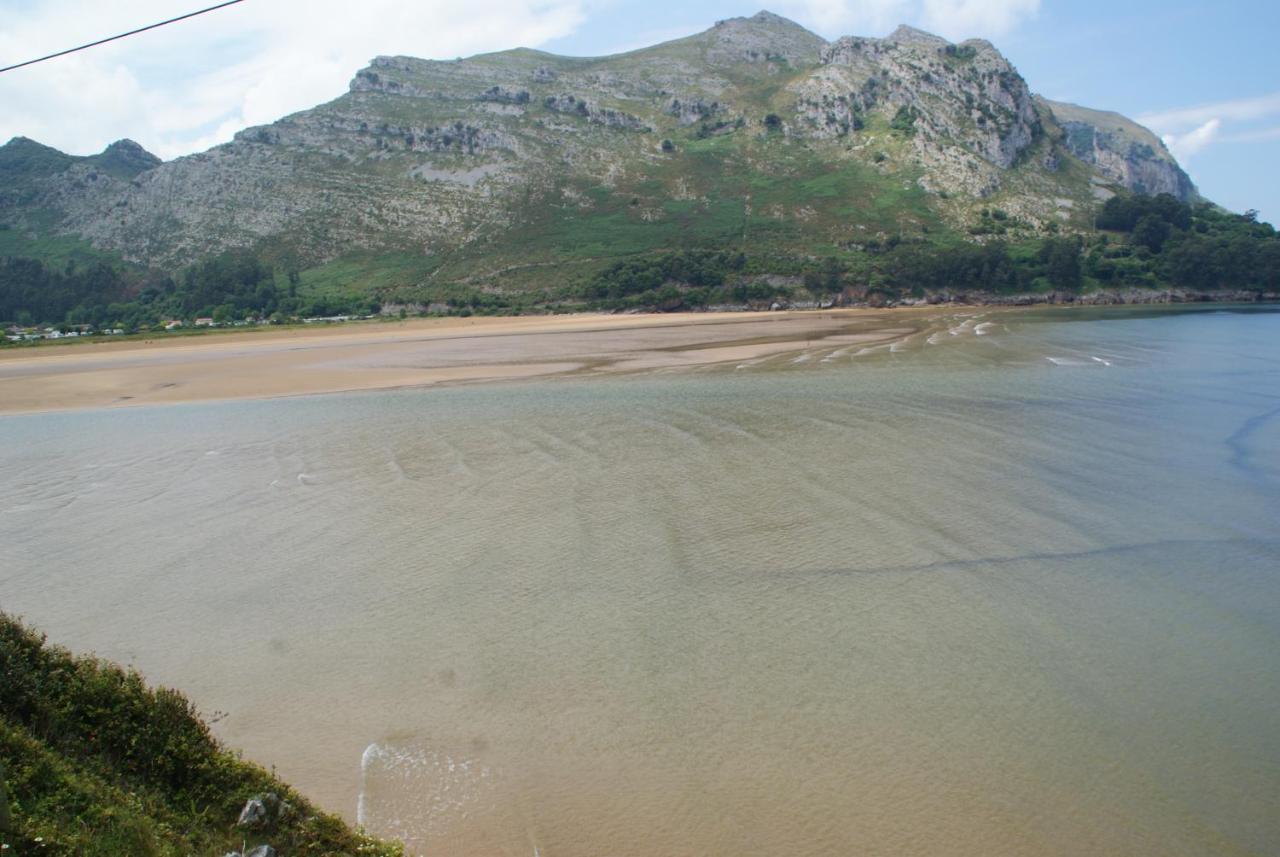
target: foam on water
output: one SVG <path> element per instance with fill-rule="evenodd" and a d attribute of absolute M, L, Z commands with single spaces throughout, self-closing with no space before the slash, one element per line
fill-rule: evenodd
<path fill-rule="evenodd" d="M 357 824 L 403 841 L 411 850 L 423 847 L 447 832 L 450 826 L 465 818 L 469 808 L 482 802 L 491 788 L 492 770 L 473 759 L 457 756 L 420 741 L 399 742 L 385 741 L 371 743 L 360 756 L 360 783 L 356 815 Z"/>

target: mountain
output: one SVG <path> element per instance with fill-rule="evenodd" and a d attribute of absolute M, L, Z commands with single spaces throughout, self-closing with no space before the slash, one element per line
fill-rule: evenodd
<path fill-rule="evenodd" d="M 380 56 L 355 75 L 348 92 L 326 104 L 238 133 L 232 142 L 163 164 L 127 140 L 92 158 L 73 158 L 19 137 L 0 149 L 0 222 L 12 232 L 5 248 L 51 236 L 78 240 L 138 265 L 171 271 L 230 249 L 247 248 L 329 287 L 365 286 L 385 295 L 462 283 L 492 289 L 530 289 L 586 274 L 629 256 L 679 248 L 729 248 L 776 255 L 848 254 L 888 240 L 982 240 L 994 233 L 1012 240 L 1091 230 L 1101 202 L 1119 191 L 1162 192 L 1193 201 L 1197 190 L 1156 136 L 1121 116 L 1039 99 L 996 47 L 981 39 L 956 43 L 904 26 L 884 39 L 846 37 L 830 42 L 775 14 L 721 21 L 703 33 L 615 56 L 575 59 L 522 48 L 450 61 Z"/>
<path fill-rule="evenodd" d="M 51 207 L 59 211 L 71 201 L 65 198 L 81 196 L 80 191 L 101 181 L 104 188 L 117 192 L 131 179 L 162 164 L 161 160 L 132 140 L 121 140 L 111 144 L 100 154 L 83 157 L 72 156 L 24 137 L 16 137 L 0 148 L 0 212 L 12 213 L 20 223 L 33 207 Z"/>

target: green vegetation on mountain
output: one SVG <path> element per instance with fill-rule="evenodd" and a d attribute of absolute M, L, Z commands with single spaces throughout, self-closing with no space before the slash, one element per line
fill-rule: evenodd
<path fill-rule="evenodd" d="M 336 100 L 238 134 L 233 142 L 161 165 L 127 140 L 89 158 L 74 158 L 20 137 L 0 149 L 0 255 L 39 260 L 53 295 L 39 304 L 30 264 L 9 264 L 0 275 L 0 315 L 60 323 L 70 317 L 134 327 L 169 316 L 320 315 L 398 304 L 412 311 L 505 312 L 617 306 L 676 307 L 781 300 L 884 299 L 933 293 L 1145 286 L 1256 288 L 1266 275 L 1244 277 L 1223 261 L 1192 278 L 1186 264 L 1161 261 L 1166 252 L 1205 258 L 1225 233 L 1258 245 L 1243 256 L 1268 265 L 1267 236 L 1206 205 L 1158 137 L 1120 115 L 1040 99 L 992 44 L 978 39 L 957 44 L 904 26 L 884 39 L 847 37 L 829 43 L 786 19 L 766 13 L 722 21 L 706 32 L 616 56 L 572 59 L 523 48 L 450 61 L 378 56 Z M 1154 220 L 1117 229 L 1097 221 L 1108 199 L 1163 195 L 1196 211 L 1197 227 Z M 120 275 L 122 296 L 90 287 L 84 273 L 106 259 Z M 687 273 L 688 259 L 738 259 L 713 282 Z M 260 276 L 247 283 L 225 273 L 252 258 Z M 79 276 L 84 300 L 70 300 Z"/>
<path fill-rule="evenodd" d="M 726 250 L 689 249 L 630 254 L 603 267 L 583 269 L 537 290 L 497 291 L 456 283 L 441 287 L 398 288 L 392 292 L 399 300 L 437 306 L 441 312 L 495 314 L 539 312 L 551 309 L 696 309 L 748 305 L 767 307 L 775 303 L 889 302 L 928 296 L 981 300 L 1050 292 L 1076 294 L 1105 289 L 1180 289 L 1205 293 L 1224 290 L 1273 294 L 1280 290 L 1280 235 L 1252 215 L 1232 215 L 1205 203 L 1187 204 L 1167 195 L 1152 197 L 1128 194 L 1110 198 L 1097 215 L 1097 232 L 1008 241 L 1007 214 L 997 209 L 984 213 L 982 222 L 990 237 L 982 243 L 924 237 L 873 239 L 853 251 L 827 247 L 825 255 L 792 255 Z M 324 268 L 306 272 L 275 268 L 247 251 L 232 251 L 193 265 L 176 278 L 153 279 L 126 298 L 126 279 L 107 263 L 54 270 L 33 259 L 0 258 L 0 317 L 24 324 L 49 321 L 133 330 L 149 329 L 171 318 L 211 317 L 216 321 L 376 313 L 381 304 L 367 292 L 354 292 L 323 282 Z M 371 277 L 385 260 L 367 259 Z"/>
<path fill-rule="evenodd" d="M 1128 195 L 1111 198 L 1098 216 L 1100 231 L 1090 236 L 1058 235 L 1035 241 L 1009 242 L 994 239 L 981 244 L 891 240 L 866 246 L 860 252 L 809 259 L 757 259 L 742 253 L 676 253 L 616 263 L 588 280 L 579 293 L 594 306 L 611 309 L 696 307 L 793 299 L 822 300 L 852 293 L 855 298 L 888 301 L 934 294 L 977 299 L 1052 291 L 1078 294 L 1099 289 L 1178 288 L 1210 292 L 1226 288 L 1269 293 L 1280 291 L 1280 238 L 1270 225 L 1257 223 L 1252 215 L 1230 215 L 1204 203 L 1187 204 L 1167 195 L 1152 197 Z M 790 285 L 774 284 L 751 277 L 761 270 L 791 273 Z"/>
<path fill-rule="evenodd" d="M 110 857 L 144 857 L 166 855 L 224 855 L 267 843 L 280 855 L 381 855 L 391 857 L 401 854 L 399 846 L 378 842 L 351 830 L 340 819 L 321 812 L 272 775 L 219 745 L 187 699 L 174 690 L 149 688 L 138 674 L 90 657 L 74 657 L 4 613 L 0 616 L 0 836 L 5 853 Z M 238 824 L 245 802 L 262 795 L 267 814 L 255 823 Z"/>

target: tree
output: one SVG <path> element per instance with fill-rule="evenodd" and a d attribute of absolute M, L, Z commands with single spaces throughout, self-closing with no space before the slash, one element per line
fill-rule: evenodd
<path fill-rule="evenodd" d="M 1070 238 L 1051 238 L 1046 240 L 1041 251 L 1042 258 L 1046 265 L 1046 277 L 1055 288 L 1069 290 L 1078 290 L 1082 282 L 1081 263 L 1080 259 L 1081 243 L 1078 237 Z"/>
<path fill-rule="evenodd" d="M 890 123 L 891 128 L 909 135 L 913 135 L 916 129 L 915 124 L 918 114 L 914 109 L 904 105 L 900 107 Z"/>
<path fill-rule="evenodd" d="M 1137 221 L 1133 229 L 1132 238 L 1135 245 L 1146 247 L 1153 253 L 1157 254 L 1161 252 L 1165 242 L 1169 237 L 1171 230 L 1170 224 L 1156 214 L 1145 214 Z"/>

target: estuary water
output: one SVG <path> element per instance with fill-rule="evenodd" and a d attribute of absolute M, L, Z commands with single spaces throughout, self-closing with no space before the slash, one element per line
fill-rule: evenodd
<path fill-rule="evenodd" d="M 892 345 L 820 344 L 709 367 L 463 387 L 0 417 L 0 604 L 68 646 L 137 666 L 150 680 L 182 688 L 215 723 L 218 734 L 328 808 L 427 855 L 1275 855 L 1280 847 L 1280 313 L 1222 307 L 1191 310 L 942 310 Z"/>

